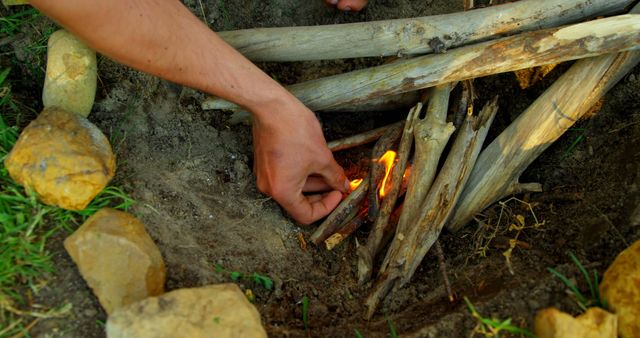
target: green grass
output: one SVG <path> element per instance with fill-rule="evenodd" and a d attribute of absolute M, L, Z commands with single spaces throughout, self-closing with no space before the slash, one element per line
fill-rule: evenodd
<path fill-rule="evenodd" d="M 309 327 L 309 298 L 305 295 L 302 300 L 302 311 L 303 323 L 305 331 L 308 331 Z"/>
<path fill-rule="evenodd" d="M 529 330 L 518 327 L 511 324 L 511 319 L 509 318 L 503 320 L 492 318 L 487 318 L 479 314 L 471 302 L 467 297 L 464 297 L 465 302 L 473 317 L 477 319 L 478 323 L 473 331 L 487 337 L 499 337 L 503 332 L 529 337 L 536 337 Z"/>
<path fill-rule="evenodd" d="M 83 211 L 69 211 L 40 203 L 34 194 L 30 193 L 11 179 L 7 170 L 4 166 L 4 160 L 18 138 L 19 132 L 18 128 L 7 123 L 3 117 L 18 113 L 17 105 L 11 103 L 11 88 L 7 82 L 9 72 L 3 69 L 0 73 L 0 109 L 3 113 L 0 117 L 0 324 L 0 337 L 25 333 L 29 322 L 33 323 L 34 318 L 41 316 L 50 316 L 61 313 L 56 311 L 33 312 L 31 308 L 31 296 L 37 293 L 46 283 L 45 275 L 54 271 L 50 253 L 46 245 L 48 239 L 63 230 L 71 232 L 87 218 L 103 207 L 107 206 L 126 211 L 134 202 L 122 189 L 112 186 L 105 189 Z"/>
<path fill-rule="evenodd" d="M 228 30 L 231 28 L 231 24 L 230 15 L 227 8 L 226 4 L 224 0 L 219 0 L 218 3 L 219 8 L 222 14 L 223 22 L 223 28 L 224 30 Z"/>
<path fill-rule="evenodd" d="M 385 318 L 392 338 L 396 338 L 398 337 L 396 328 L 393 322 L 389 316 L 385 314 Z"/>
<path fill-rule="evenodd" d="M 567 252 L 573 262 L 582 274 L 589 290 L 589 295 L 584 295 L 580 290 L 577 285 L 564 275 L 552 268 L 548 268 L 548 271 L 561 280 L 569 289 L 579 307 L 585 312 L 590 307 L 595 306 L 607 309 L 608 305 L 605 299 L 601 295 L 599 289 L 599 277 L 597 272 L 595 269 L 592 276 L 588 273 L 586 269 L 572 252 Z"/>
<path fill-rule="evenodd" d="M 574 140 L 570 146 L 564 151 L 562 156 L 561 156 L 560 160 L 563 160 L 570 156 L 577 147 L 585 138 L 586 133 L 586 129 L 582 128 L 571 128 L 567 131 L 572 131 L 577 132 L 579 133 Z"/>
<path fill-rule="evenodd" d="M 0 54 L 0 57 L 11 56 L 11 61 L 14 67 L 22 69 L 27 75 L 21 81 L 27 82 L 33 85 L 40 85 L 44 79 L 46 58 L 47 45 L 50 35 L 58 29 L 56 25 L 42 16 L 40 12 L 34 8 L 25 7 L 27 8 L 18 12 L 0 17 L 0 38 L 6 37 L 13 38 L 20 43 L 15 43 L 12 50 Z M 19 34 L 22 32 L 26 33 L 23 35 Z"/>
<path fill-rule="evenodd" d="M 221 264 L 216 264 L 215 272 L 219 274 L 227 274 L 232 281 L 249 280 L 263 287 L 268 290 L 273 290 L 273 281 L 270 277 L 256 273 L 256 272 L 249 274 L 236 271 L 232 271 L 226 270 Z"/>
<path fill-rule="evenodd" d="M 18 33 L 21 29 L 21 27 L 27 24 L 32 23 L 39 17 L 40 17 L 40 13 L 34 8 L 28 8 L 17 13 L 0 17 L 0 34 L 3 35 L 12 36 Z"/>

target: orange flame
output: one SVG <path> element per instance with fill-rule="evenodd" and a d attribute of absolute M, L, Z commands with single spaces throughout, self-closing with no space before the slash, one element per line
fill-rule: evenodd
<path fill-rule="evenodd" d="M 383 163 L 385 167 L 385 175 L 380 188 L 379 193 L 380 197 L 384 197 L 387 192 L 385 187 L 387 182 L 396 157 L 396 152 L 389 150 L 378 160 L 379 163 Z"/>
<path fill-rule="evenodd" d="M 355 179 L 351 181 L 350 182 L 350 190 L 352 191 L 356 189 L 362 182 L 364 180 L 361 178 L 357 178 L 359 179 Z"/>

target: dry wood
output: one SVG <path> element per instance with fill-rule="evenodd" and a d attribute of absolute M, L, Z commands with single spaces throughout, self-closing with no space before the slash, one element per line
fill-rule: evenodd
<path fill-rule="evenodd" d="M 474 98 L 473 91 L 473 84 L 472 80 L 466 80 L 461 82 L 462 88 L 461 95 L 455 110 L 454 113 L 454 127 L 458 130 L 462 124 L 465 118 L 468 114 L 472 114 L 473 110 L 473 102 Z"/>
<path fill-rule="evenodd" d="M 370 173 L 353 192 L 351 192 L 321 224 L 311 236 L 310 239 L 315 245 L 319 245 L 323 241 L 329 236 L 335 232 L 338 227 L 349 220 L 349 218 L 354 216 L 354 212 L 358 211 L 367 194 L 368 188 L 369 187 Z"/>
<path fill-rule="evenodd" d="M 470 221 L 474 215 L 492 203 L 515 192 L 540 190 L 540 185 L 536 184 L 525 185 L 518 182 L 520 175 L 540 154 L 578 120 L 625 74 L 640 61 L 640 52 L 624 52 L 618 54 L 606 55 L 577 62 L 548 89 L 483 151 L 479 158 L 448 227 L 455 231 Z"/>
<path fill-rule="evenodd" d="M 383 112 L 408 109 L 412 107 L 419 99 L 418 90 L 411 92 L 407 92 L 391 95 L 380 96 L 366 101 L 362 101 L 351 104 L 340 105 L 321 110 L 324 112 L 334 113 L 336 112 L 343 113 L 364 112 L 362 113 L 379 112 Z M 233 111 L 234 113 L 230 120 L 232 124 L 250 122 L 251 118 L 250 113 L 241 107 L 228 104 L 226 107 L 218 108 L 219 100 L 208 98 L 201 105 L 203 110 L 216 109 L 223 109 Z"/>
<path fill-rule="evenodd" d="M 376 140 L 386 133 L 385 132 L 391 128 L 401 128 L 404 121 L 400 121 L 395 123 L 378 128 L 359 134 L 351 136 L 341 139 L 328 142 L 328 148 L 333 152 L 341 150 L 347 149 L 371 142 Z"/>
<path fill-rule="evenodd" d="M 351 220 L 345 225 L 339 229 L 324 241 L 326 249 L 331 250 L 343 241 L 350 235 L 354 232 L 363 224 L 367 222 L 367 210 L 368 209 L 364 208 Z"/>
<path fill-rule="evenodd" d="M 420 101 L 409 113 L 406 120 L 399 145 L 395 164 L 390 175 L 391 189 L 384 197 L 380 209 L 368 238 L 366 244 L 358 248 L 358 279 L 360 284 L 362 284 L 371 278 L 373 267 L 373 261 L 379 250 L 383 241 L 384 231 L 388 224 L 391 213 L 394 209 L 396 202 L 401 190 L 403 177 L 410 155 L 410 151 L 412 147 L 414 125 L 418 118 L 423 106 Z"/>
<path fill-rule="evenodd" d="M 372 221 L 377 217 L 379 206 L 379 186 L 384 177 L 385 169 L 384 165 L 378 160 L 389 150 L 396 149 L 398 143 L 401 137 L 403 129 L 403 122 L 399 125 L 388 129 L 378 141 L 372 150 L 370 161 L 371 165 L 370 172 L 371 180 L 369 181 L 368 202 L 368 219 Z"/>
<path fill-rule="evenodd" d="M 430 99 L 424 118 L 417 121 L 414 127 L 415 150 L 412 171 L 408 179 L 408 189 L 402 214 L 399 221 L 397 231 L 406 234 L 419 215 L 424 200 L 435 176 L 440 157 L 451 135 L 455 129 L 452 124 L 446 122 L 447 113 L 451 84 L 444 84 L 432 88 L 430 92 Z M 382 264 L 382 269 L 386 268 L 387 260 Z"/>
<path fill-rule="evenodd" d="M 221 37 L 251 60 L 260 61 L 289 61 L 312 60 L 375 56 L 424 54 L 432 51 L 430 41 L 439 41 L 446 49 L 488 39 L 495 36 L 558 26 L 620 11 L 633 2 L 632 0 L 524 0 L 519 2 L 463 13 L 456 13 L 416 18 L 333 25 L 251 29 L 235 31 L 219 32 Z"/>
<path fill-rule="evenodd" d="M 379 302 L 385 295 L 384 291 L 388 291 L 393 287 L 401 287 L 411 278 L 417 267 L 436 240 L 451 214 L 470 174 L 492 121 L 497 111 L 497 96 L 485 106 L 478 116 L 468 116 L 464 123 L 438 176 L 434 182 L 422 206 L 418 222 L 405 233 L 398 230 L 385 259 L 388 263 L 385 269 L 381 269 L 381 279 L 374 287 L 374 291 L 367 301 L 367 317 L 371 318 Z"/>
<path fill-rule="evenodd" d="M 446 260 L 444 256 L 444 253 L 439 240 L 436 240 L 434 247 L 435 247 L 437 256 L 440 270 L 443 277 L 443 281 L 445 288 L 447 292 L 449 301 L 452 302 L 455 300 L 448 277 L 448 274 L 446 264 Z"/>
<path fill-rule="evenodd" d="M 637 48 L 640 43 L 640 16 L 622 15 L 569 26 L 525 33 L 496 40 L 450 50 L 445 54 L 433 54 L 400 61 L 389 64 L 319 79 L 286 87 L 308 107 L 315 111 L 346 104 L 352 104 L 381 96 L 411 91 L 440 84 L 547 64 L 582 58 Z M 213 99 L 208 101 L 208 106 L 218 109 L 227 109 L 234 106 L 220 99 Z"/>

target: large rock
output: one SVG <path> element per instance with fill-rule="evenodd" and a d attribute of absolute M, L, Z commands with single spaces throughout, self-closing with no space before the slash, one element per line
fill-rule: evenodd
<path fill-rule="evenodd" d="M 534 329 L 535 333 L 538 338 L 615 338 L 617 329 L 617 320 L 616 316 L 606 311 L 596 307 L 588 309 L 585 313 L 575 318 L 570 315 L 555 308 L 549 308 L 539 311 L 535 318 Z"/>
<path fill-rule="evenodd" d="M 235 284 L 221 284 L 197 288 L 176 290 L 157 297 L 149 298 L 115 311 L 108 319 L 106 327 L 107 338 L 178 338 L 183 337 L 187 338 L 266 337 L 266 333 L 261 324 L 259 313 Z"/>
<path fill-rule="evenodd" d="M 603 280 L 600 286 L 600 292 L 611 308 L 618 316 L 619 320 L 619 335 L 624 338 L 640 337 L 640 240 L 634 243 L 628 248 L 621 252 L 604 274 Z"/>
<path fill-rule="evenodd" d="M 83 210 L 99 192 L 104 189 L 115 173 L 115 158 L 108 140 L 100 130 L 83 117 L 57 108 L 46 108 L 41 114 L 24 129 L 17 142 L 5 161 L 5 166 L 14 180 L 28 189 L 34 190 L 42 202 L 48 204 L 71 210 Z"/>
<path fill-rule="evenodd" d="M 97 82 L 96 53 L 68 31 L 60 30 L 51 34 L 48 43 L 46 74 L 42 98 L 45 107 L 57 107 L 87 117 L 91 110 L 94 102 Z"/>
<path fill-rule="evenodd" d="M 107 208 L 103 208 L 87 220 L 83 225 L 64 241 L 64 247 L 77 265 L 82 276 L 98 298 L 101 304 L 107 313 L 111 313 L 122 306 L 133 303 L 151 296 L 163 294 L 166 275 L 165 266 L 159 251 L 139 220 L 127 213 Z"/>

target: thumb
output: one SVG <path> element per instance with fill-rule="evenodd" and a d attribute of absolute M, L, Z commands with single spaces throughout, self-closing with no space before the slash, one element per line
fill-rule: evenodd
<path fill-rule="evenodd" d="M 330 187 L 343 193 L 349 193 L 349 182 L 346 176 L 342 167 L 332 158 L 328 165 L 323 168 L 318 174 L 322 176 L 326 182 Z"/>

